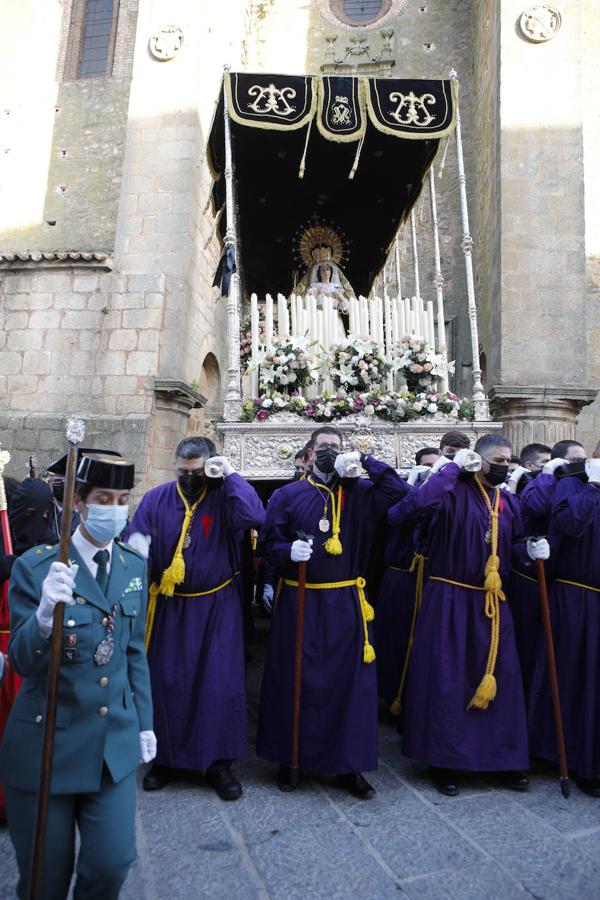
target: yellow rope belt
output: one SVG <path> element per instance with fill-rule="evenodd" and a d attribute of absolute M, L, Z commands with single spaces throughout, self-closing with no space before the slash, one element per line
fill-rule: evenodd
<path fill-rule="evenodd" d="M 595 592 L 600 593 L 600 588 L 572 581 L 565 579 L 557 578 L 553 581 L 562 583 L 567 584 Z"/>
<path fill-rule="evenodd" d="M 375 651 L 369 641 L 367 622 L 374 620 L 374 610 L 367 600 L 364 589 L 366 585 L 366 581 L 362 576 L 355 579 L 336 582 L 320 583 L 306 583 L 305 587 L 308 589 L 323 590 L 334 589 L 345 587 L 356 587 L 359 601 L 360 609 L 364 632 L 363 660 L 366 664 L 373 662 L 375 658 Z M 298 587 L 298 581 L 288 579 L 284 579 L 284 583 L 289 586 Z"/>
<path fill-rule="evenodd" d="M 522 578 L 538 584 L 538 580 L 535 578 L 531 576 L 526 575 L 523 573 L 513 568 L 512 572 Z"/>
<path fill-rule="evenodd" d="M 7 629 L 0 629 L 0 634 L 10 634 L 10 631 Z"/>
<path fill-rule="evenodd" d="M 157 597 L 161 593 L 159 585 L 153 583 L 149 590 L 148 607 L 146 621 L 146 633 L 145 642 L 146 652 L 148 650 L 152 633 L 156 609 Z M 206 596 L 218 592 L 230 584 L 240 572 L 235 572 L 230 578 L 221 584 L 208 590 L 200 592 L 184 594 L 185 593 L 176 593 L 175 596 L 186 598 L 196 598 Z"/>
<path fill-rule="evenodd" d="M 406 679 L 412 648 L 417 618 L 421 606 L 424 589 L 424 575 L 425 563 L 427 559 L 424 555 L 415 553 L 409 569 L 410 574 L 416 571 L 415 599 L 408 643 L 399 685 L 396 697 L 392 703 L 390 709 L 392 715 L 400 715 L 402 707 L 402 696 Z"/>

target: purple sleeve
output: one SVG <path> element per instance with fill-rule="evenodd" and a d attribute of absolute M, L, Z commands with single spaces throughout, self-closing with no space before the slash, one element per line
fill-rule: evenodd
<path fill-rule="evenodd" d="M 410 489 L 406 480 L 400 477 L 392 467 L 368 455 L 362 458 L 362 464 L 368 475 L 371 482 L 371 488 L 369 500 L 370 506 L 370 518 L 374 521 L 379 520 L 389 509 L 392 505 L 399 502 Z"/>
<path fill-rule="evenodd" d="M 600 504 L 600 488 L 590 483 L 585 484 L 573 477 L 565 477 L 558 482 L 555 490 L 552 514 L 552 524 L 560 534 L 574 538 L 582 535 L 597 515 Z"/>
<path fill-rule="evenodd" d="M 289 533 L 287 505 L 281 498 L 279 491 L 275 491 L 269 501 L 263 527 L 260 533 L 260 550 L 266 565 L 275 569 L 277 573 L 287 572 L 291 564 L 291 548 L 294 538 Z"/>
<path fill-rule="evenodd" d="M 235 472 L 224 478 L 223 489 L 227 502 L 225 508 L 229 524 L 237 531 L 245 531 L 249 529 L 259 529 L 263 524 L 265 513 L 263 505 L 254 488 L 243 478 Z"/>
<path fill-rule="evenodd" d="M 551 510 L 553 496 L 557 483 L 554 475 L 540 473 L 531 483 L 527 485 L 520 496 L 522 508 L 524 516 L 537 517 L 549 515 Z"/>
<path fill-rule="evenodd" d="M 453 491 L 457 483 L 458 477 L 461 470 L 455 463 L 450 462 L 437 472 L 432 474 L 427 480 L 414 494 L 414 505 L 417 512 L 432 512 L 441 508 L 447 495 Z"/>
<path fill-rule="evenodd" d="M 402 500 L 391 507 L 388 513 L 388 523 L 392 526 L 401 528 L 405 528 L 415 524 L 418 514 L 415 508 L 414 501 L 414 495 L 417 489 L 414 487 L 409 486 L 409 490 Z"/>
<path fill-rule="evenodd" d="M 123 538 L 125 544 L 131 535 L 137 532 L 147 536 L 150 535 L 152 539 L 150 545 L 147 562 L 149 569 L 152 570 L 153 557 L 153 548 L 158 538 L 158 528 L 152 526 L 153 519 L 154 505 L 152 497 L 152 492 L 148 492 L 141 500 Z"/>

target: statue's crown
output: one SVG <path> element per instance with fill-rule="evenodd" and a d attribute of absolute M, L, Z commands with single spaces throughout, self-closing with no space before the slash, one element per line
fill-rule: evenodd
<path fill-rule="evenodd" d="M 332 258 L 332 248 L 330 247 L 320 246 L 322 247 L 317 247 L 312 250 L 312 256 L 315 263 L 322 262 L 331 262 Z"/>

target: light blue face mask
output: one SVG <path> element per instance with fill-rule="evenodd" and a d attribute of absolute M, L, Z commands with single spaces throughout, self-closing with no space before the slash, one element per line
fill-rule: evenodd
<path fill-rule="evenodd" d="M 101 504 L 86 504 L 88 511 L 88 515 L 83 524 L 88 534 L 98 543 L 107 544 L 121 533 L 127 523 L 129 511 L 129 505 Z"/>

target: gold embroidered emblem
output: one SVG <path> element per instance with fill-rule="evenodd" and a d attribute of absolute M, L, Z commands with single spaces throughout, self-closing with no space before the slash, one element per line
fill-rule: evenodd
<path fill-rule="evenodd" d="M 436 99 L 434 95 L 430 93 L 425 93 L 419 97 L 411 91 L 409 94 L 405 95 L 400 92 L 392 92 L 389 97 L 390 101 L 399 103 L 397 107 L 394 111 L 389 110 L 389 115 L 402 125 L 414 125 L 422 127 L 428 126 L 436 117 L 429 112 L 426 107 L 431 106 L 436 103 Z M 403 117 L 403 109 L 406 109 L 405 115 Z"/>
<path fill-rule="evenodd" d="M 248 103 L 248 107 L 256 113 L 260 115 L 274 114 L 283 117 L 288 116 L 295 112 L 297 108 L 289 104 L 288 100 L 293 100 L 296 96 L 296 90 L 290 87 L 277 88 L 272 82 L 266 87 L 259 85 L 254 85 L 248 89 L 248 95 L 256 98 L 252 103 Z"/>

